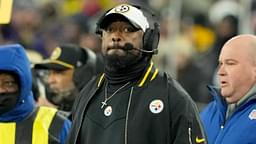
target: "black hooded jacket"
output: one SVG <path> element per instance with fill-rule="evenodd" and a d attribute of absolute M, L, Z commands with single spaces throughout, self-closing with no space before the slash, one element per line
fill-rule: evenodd
<path fill-rule="evenodd" d="M 137 84 L 132 86 L 133 90 L 130 95 L 125 120 L 124 144 L 186 144 L 207 143 L 198 115 L 198 111 L 195 104 L 190 97 L 177 82 L 170 77 L 166 73 L 158 72 L 158 69 L 154 68 L 153 63 L 146 69 L 147 70 Z M 77 98 L 73 108 L 72 115 L 73 123 L 67 144 L 79 144 L 79 136 L 83 136 L 81 130 L 84 118 L 87 114 L 88 106 L 90 103 L 96 96 L 99 92 L 104 90 L 103 85 L 105 81 L 104 73 L 101 77 L 97 77 L 91 80 L 87 86 L 82 91 L 79 98 Z M 151 102 L 158 99 L 162 104 L 158 105 L 163 107 L 162 111 L 158 113 L 153 113 L 150 109 Z M 99 137 L 91 135 L 95 140 Z"/>

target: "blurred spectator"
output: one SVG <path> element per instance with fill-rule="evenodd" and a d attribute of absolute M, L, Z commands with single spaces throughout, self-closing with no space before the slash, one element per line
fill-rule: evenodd
<path fill-rule="evenodd" d="M 61 42 L 75 43 L 79 43 L 80 36 L 89 32 L 90 28 L 88 22 L 89 18 L 86 16 L 80 13 L 71 16 L 66 18 L 63 22 L 62 27 L 62 32 L 61 38 L 62 36 Z"/>
<path fill-rule="evenodd" d="M 225 16 L 230 15 L 237 17 L 238 17 L 241 11 L 241 5 L 238 0 L 216 0 L 218 1 L 213 1 L 210 7 L 209 7 L 207 12 L 208 12 L 210 22 L 214 25 L 216 25 L 221 21 L 222 21 Z"/>
<path fill-rule="evenodd" d="M 227 40 L 234 36 L 238 34 L 239 24 L 238 16 L 240 11 L 239 12 L 240 8 L 238 1 L 225 0 L 221 0 L 223 1 L 218 1 L 211 6 L 209 13 L 209 18 L 212 23 L 214 31 L 215 31 L 215 41 L 204 58 L 205 63 L 201 65 L 204 67 L 203 65 L 207 65 L 207 68 L 204 69 L 205 71 L 209 76 L 209 78 L 213 78 L 214 72 L 218 64 L 218 57 L 222 47 Z"/>
<path fill-rule="evenodd" d="M 251 29 L 252 29 L 254 34 L 256 34 L 256 0 L 252 0 L 251 4 L 250 5 L 251 7 L 249 12 L 251 12 L 251 17 L 249 18 Z"/>
<path fill-rule="evenodd" d="M 193 16 L 193 18 L 192 33 L 191 32 L 192 37 L 192 41 L 194 45 L 194 50 L 195 48 L 196 55 L 201 55 L 207 52 L 210 48 L 214 42 L 215 38 L 214 32 L 211 27 L 209 22 L 208 19 L 205 14 L 199 13 L 198 13 Z"/>
<path fill-rule="evenodd" d="M 206 76 L 202 70 L 197 64 L 195 60 L 193 58 L 195 51 L 195 50 L 191 41 L 184 35 L 182 36 L 179 37 L 181 38 L 177 38 L 176 43 L 176 55 L 177 75 L 177 79 L 184 88 L 190 95 L 192 98 L 196 103 L 199 109 L 200 110 L 201 110 L 203 106 L 207 104 L 210 100 L 211 99 L 207 96 L 208 94 L 206 88 L 207 81 Z"/>
<path fill-rule="evenodd" d="M 215 26 L 216 36 L 216 40 L 213 46 L 212 50 L 214 54 L 214 58 L 215 56 L 216 60 L 221 50 L 221 48 L 227 40 L 234 36 L 238 34 L 238 18 L 236 16 L 230 15 L 225 15 L 222 20 Z M 218 60 L 214 61 L 217 62 L 217 61 Z M 216 63 L 215 66 L 217 66 Z"/>
<path fill-rule="evenodd" d="M 176 67 L 175 58 L 176 60 L 175 51 L 174 41 L 173 39 L 169 32 L 169 27 L 173 25 L 172 24 L 170 20 L 168 18 L 164 17 L 163 17 L 160 22 L 161 27 L 160 28 L 160 34 L 161 38 L 159 41 L 159 48 L 158 55 L 152 57 L 154 62 L 159 68 L 160 69 L 167 72 L 169 74 L 174 78 L 176 77 Z"/>
<path fill-rule="evenodd" d="M 218 56 L 221 50 L 222 44 L 223 46 L 225 42 L 232 37 L 238 34 L 238 18 L 231 15 L 228 15 L 224 17 L 223 18 L 215 27 L 216 37 L 216 39 L 213 45 L 206 54 L 199 58 L 197 62 L 197 63 L 202 69 L 207 76 L 207 80 L 209 83 L 213 84 L 215 80 L 216 70 L 218 63 Z"/>

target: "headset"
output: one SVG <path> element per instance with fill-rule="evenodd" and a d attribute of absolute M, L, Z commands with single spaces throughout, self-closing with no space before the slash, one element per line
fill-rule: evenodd
<path fill-rule="evenodd" d="M 72 79 L 76 87 L 79 91 L 87 84 L 92 77 L 98 73 L 98 71 L 97 64 L 99 60 L 94 52 L 88 48 L 80 48 L 82 49 L 78 49 L 83 56 L 80 57 L 83 57 L 79 60 L 83 62 L 83 64 L 79 66 L 74 69 L 73 78 L 74 79 Z"/>
<path fill-rule="evenodd" d="M 143 36 L 143 49 L 136 49 L 139 51 L 145 54 L 153 55 L 158 53 L 158 45 L 160 37 L 160 25 L 156 18 L 155 14 L 150 10 L 138 5 L 130 5 L 134 7 L 135 7 L 143 12 L 144 15 L 147 19 L 149 23 L 149 28 L 147 28 Z M 96 25 L 96 34 L 98 34 L 102 36 L 102 30 L 100 26 L 100 25 L 105 17 L 105 16 L 112 8 L 108 10 L 99 18 L 99 19 Z"/>

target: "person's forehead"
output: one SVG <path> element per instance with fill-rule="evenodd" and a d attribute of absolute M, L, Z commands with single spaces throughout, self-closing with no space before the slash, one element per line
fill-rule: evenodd
<path fill-rule="evenodd" d="M 6 73 L 1 73 L 0 71 L 0 80 L 8 79 L 12 79 L 13 81 L 14 77 L 12 74 Z"/>
<path fill-rule="evenodd" d="M 50 69 L 49 72 L 52 73 L 59 73 L 63 75 L 68 75 L 72 73 L 73 71 L 74 73 L 74 69 L 70 69 L 60 70 Z"/>
<path fill-rule="evenodd" d="M 229 46 L 236 47 L 240 48 L 238 47 L 243 47 L 243 49 L 247 48 L 245 49 L 251 48 L 253 43 L 256 43 L 256 36 L 247 34 L 245 34 L 243 35 L 236 36 L 227 41 L 224 46 Z"/>
<path fill-rule="evenodd" d="M 232 41 L 232 42 L 226 45 L 225 44 L 221 51 L 220 58 L 227 59 L 235 59 L 239 60 L 245 58 L 249 56 L 251 49 L 251 48 L 248 42 L 240 40 L 235 40 L 237 41 Z"/>
<path fill-rule="evenodd" d="M 129 23 L 130 22 L 124 21 L 120 21 L 116 20 L 118 21 L 114 21 L 109 24 L 106 28 L 110 27 L 111 26 L 125 26 L 123 25 L 128 26 L 129 26 L 133 27 L 134 26 Z"/>
<path fill-rule="evenodd" d="M 119 15 L 113 15 L 111 16 L 108 17 L 108 20 L 105 21 L 105 28 L 109 27 L 109 26 L 117 23 L 122 24 L 126 24 L 131 26 L 135 28 L 128 19 L 123 16 Z"/>
<path fill-rule="evenodd" d="M 241 37 L 241 38 L 234 39 L 230 41 L 227 45 L 228 48 L 233 50 L 234 51 L 242 52 L 243 51 L 247 51 L 252 47 L 251 43 L 252 45 L 252 40 L 245 37 Z"/>

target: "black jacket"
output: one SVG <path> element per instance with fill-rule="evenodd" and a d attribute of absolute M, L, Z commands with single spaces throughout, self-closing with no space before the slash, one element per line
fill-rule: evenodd
<path fill-rule="evenodd" d="M 125 144 L 182 144 L 207 143 L 202 139 L 206 139 L 202 129 L 196 106 L 190 97 L 179 84 L 165 73 L 158 72 L 158 69 L 156 69 L 151 65 L 143 77 L 134 88 L 132 94 L 129 99 L 126 118 L 127 122 L 125 128 Z M 77 140 L 81 127 L 84 116 L 86 113 L 88 104 L 94 97 L 104 82 L 104 73 L 102 76 L 94 79 L 83 89 L 79 98 L 77 99 L 72 113 L 73 123 L 69 137 L 68 144 L 77 144 Z M 164 109 L 159 113 L 155 114 L 150 111 L 149 105 L 154 100 L 159 100 L 163 103 Z"/>

